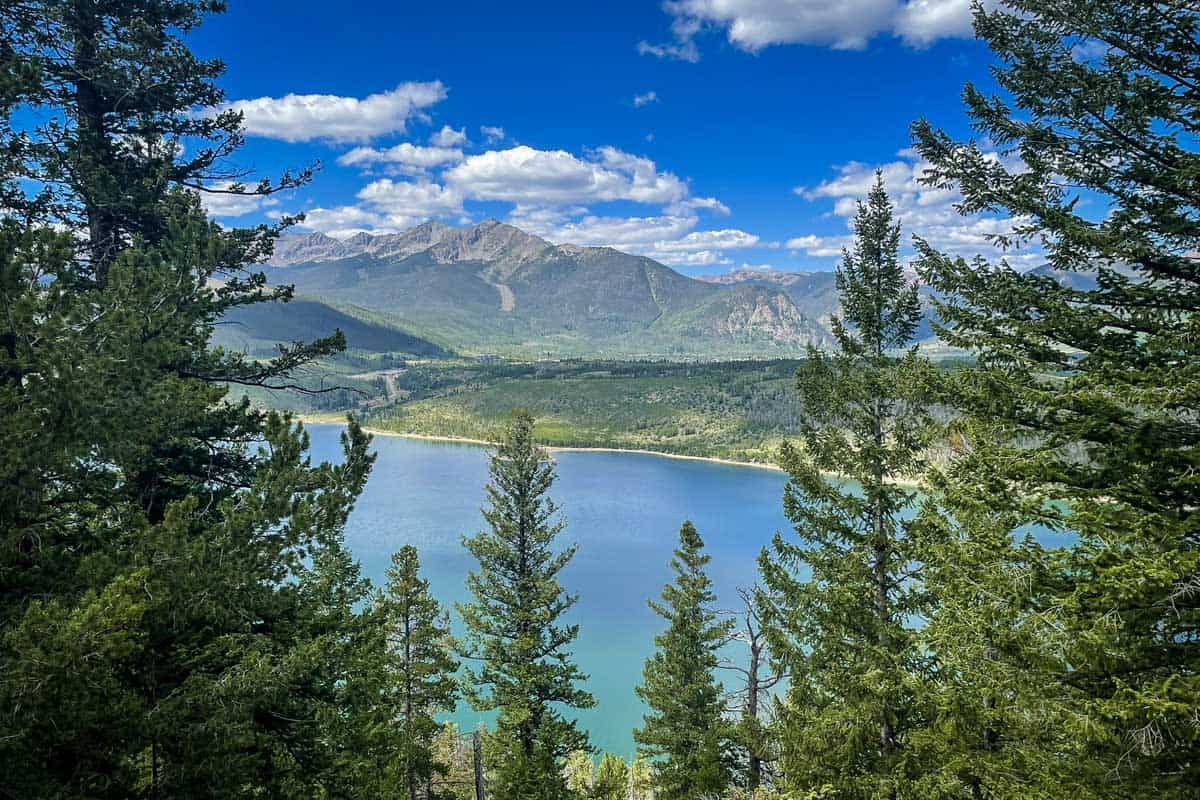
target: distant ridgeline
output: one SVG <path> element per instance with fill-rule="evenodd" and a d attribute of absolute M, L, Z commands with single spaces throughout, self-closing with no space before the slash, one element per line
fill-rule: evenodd
<path fill-rule="evenodd" d="M 554 245 L 503 223 L 489 221 L 463 229 L 429 221 L 402 233 L 337 239 L 320 233 L 284 235 L 266 269 L 270 282 L 295 286 L 297 298 L 287 304 L 260 304 L 231 310 L 217 327 L 213 343 L 263 359 L 276 353 L 280 344 L 317 339 L 340 328 L 348 340 L 346 352 L 314 364 L 296 376 L 296 384 L 325 393 L 267 392 L 252 387 L 246 392 L 259 405 L 302 411 L 370 410 L 377 423 L 408 432 L 486 437 L 514 405 L 539 407 L 543 435 L 556 444 L 578 443 L 618 445 L 758 460 L 764 446 L 786 430 L 746 420 L 782 413 L 773 400 L 744 397 L 721 382 L 737 385 L 758 371 L 744 360 L 781 363 L 804 356 L 809 345 L 835 350 L 829 322 L 840 309 L 834 273 L 741 269 L 695 280 L 652 260 L 607 248 Z M 943 345 L 933 332 L 933 292 L 921 287 L 923 314 L 912 339 L 928 356 L 944 358 L 966 355 Z M 1081 290 L 1095 289 L 1095 277 L 1086 273 L 1057 274 L 1046 265 L 1031 271 Z M 614 392 L 640 399 L 634 427 L 617 405 L 592 402 L 596 397 L 616 399 Z M 656 430 L 667 410 L 674 424 L 679 414 L 695 416 L 687 435 Z M 614 375 L 614 364 L 650 360 L 650 374 Z M 505 364 L 516 361 L 544 363 L 532 373 L 510 374 Z M 680 376 L 677 367 L 698 361 L 712 362 L 712 369 Z M 728 413 L 725 423 L 737 435 L 714 435 L 714 421 Z M 426 362 L 452 359 L 442 369 Z M 690 435 L 715 441 L 701 446 Z M 412 370 L 414 360 L 428 365 Z"/>
<path fill-rule="evenodd" d="M 318 233 L 286 235 L 278 243 L 267 273 L 273 283 L 294 285 L 298 296 L 337 307 L 339 312 L 424 339 L 438 347 L 464 354 L 498 354 L 509 358 L 594 357 L 768 358 L 801 355 L 807 345 L 829 346 L 828 320 L 836 306 L 832 273 L 811 275 L 807 285 L 776 285 L 751 275 L 742 280 L 707 281 L 689 278 L 649 258 L 627 254 L 609 248 L 556 245 L 499 222 L 489 221 L 465 229 L 429 222 L 402 233 L 374 236 L 362 234 L 341 241 Z M 350 348 L 363 346 L 346 330 Z M 310 337 L 329 332 L 313 329 Z"/>
<path fill-rule="evenodd" d="M 342 329 L 351 352 L 387 352 L 421 357 L 498 355 L 508 358 L 677 358 L 681 359 L 780 358 L 803 356 L 808 345 L 831 349 L 830 319 L 839 309 L 834 273 L 741 269 L 720 275 L 691 278 L 651 259 L 607 248 L 552 244 L 509 225 L 491 220 L 461 229 L 430 221 L 402 233 L 337 239 L 320 233 L 283 235 L 266 270 L 271 283 L 294 285 L 297 297 L 290 305 L 234 310 L 217 332 L 216 343 L 245 352 L 269 354 L 279 342 L 314 339 Z M 924 316 L 912 340 L 933 356 L 948 354 L 933 332 L 932 293 L 922 288 Z M 1072 285 L 1090 280 L 1086 274 L 1067 274 Z M 1033 271 L 1050 275 L 1048 266 Z"/>

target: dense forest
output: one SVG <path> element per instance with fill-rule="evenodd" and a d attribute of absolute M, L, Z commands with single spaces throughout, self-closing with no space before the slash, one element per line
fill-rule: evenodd
<path fill-rule="evenodd" d="M 512 408 L 523 407 L 536 417 L 535 437 L 542 445 L 566 447 L 613 447 L 771 463 L 779 443 L 797 431 L 798 400 L 792 389 L 797 360 L 680 363 L 655 361 L 629 362 L 582 360 L 493 364 L 438 361 L 411 365 L 394 377 L 396 401 L 364 410 L 363 423 L 375 430 L 496 441 L 501 437 Z"/>
<path fill-rule="evenodd" d="M 367 582 L 343 543 L 343 529 L 373 467 L 369 436 L 350 419 L 339 465 L 311 461 L 305 431 L 289 413 L 260 409 L 230 389 L 305 389 L 303 369 L 346 348 L 342 332 L 255 358 L 212 344 L 223 315 L 291 297 L 258 270 L 288 218 L 272 226 L 228 230 L 205 217 L 198 193 L 266 196 L 307 182 L 305 170 L 254 183 L 232 165 L 243 136 L 239 113 L 195 114 L 221 105 L 221 64 L 192 54 L 186 35 L 225 4 L 208 0 L 22 0 L 0 3 L 0 798 L 537 798 L 546 800 L 1172 798 L 1200 797 L 1200 152 L 1200 9 L 1185 0 L 1008 0 L 976 6 L 975 34 L 994 51 L 997 97 L 967 85 L 962 97 L 979 136 L 1012 157 L 1004 163 L 918 119 L 911 130 L 931 187 L 961 191 L 963 215 L 1002 210 L 1021 223 L 1000 245 L 1040 244 L 1055 271 L 1098 276 L 1084 285 L 943 254 L 917 237 L 919 275 L 936 293 L 940 337 L 974 358 L 948 372 L 908 348 L 921 302 L 900 260 L 900 233 L 882 176 L 861 204 L 836 278 L 843 313 L 832 324 L 838 347 L 810 352 L 781 384 L 774 364 L 746 372 L 741 392 L 795 415 L 779 458 L 790 479 L 781 502 L 794 527 L 760 554 L 760 582 L 734 616 L 716 609 L 702 531 L 681 519 L 670 582 L 650 604 L 663 621 L 637 691 L 647 709 L 634 762 L 595 752 L 570 712 L 595 704 L 571 651 L 580 629 L 565 618 L 577 599 L 561 575 L 575 552 L 553 497 L 556 472 L 527 410 L 510 415 L 491 462 L 479 531 L 462 542 L 475 561 L 467 602 L 451 610 L 429 592 L 415 547 L 398 550 L 382 587 Z M 458 731 L 439 720 L 459 700 L 494 715 L 488 730 Z M 735 638 L 747 661 L 720 680 L 717 653 Z M 1064 546 L 1039 545 L 1033 527 L 1066 533 Z M 854 477 L 861 492 L 827 481 L 830 472 Z M 451 636 L 452 612 L 467 634 Z"/>

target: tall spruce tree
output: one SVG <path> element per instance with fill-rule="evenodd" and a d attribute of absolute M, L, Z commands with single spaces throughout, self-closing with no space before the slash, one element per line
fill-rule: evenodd
<path fill-rule="evenodd" d="M 340 337 L 283 350 L 276 361 L 260 364 L 208 348 L 214 322 L 225 309 L 288 294 L 270 288 L 251 265 L 270 252 L 274 229 L 226 230 L 204 218 L 197 191 L 270 192 L 276 185 L 212 187 L 211 180 L 237 181 L 220 163 L 239 143 L 237 114 L 196 115 L 196 109 L 220 104 L 219 63 L 197 61 L 181 38 L 221 3 L 180 0 L 60 0 L 0 4 L 0 158 L 4 158 L 0 261 L 0 520 L 0 758 L 5 792 L 15 797 L 233 797 L 252 792 L 287 798 L 352 792 L 341 756 L 354 732 L 330 721 L 359 718 L 337 675 L 364 653 L 360 637 L 330 632 L 330 602 L 355 603 L 358 575 L 321 556 L 338 550 L 342 527 L 372 465 L 365 434 L 351 426 L 340 466 L 309 463 L 306 435 L 287 418 L 226 401 L 226 384 L 286 382 L 288 371 L 309 357 L 339 348 Z M 13 115 L 30 106 L 42 111 L 17 129 Z"/>
<path fill-rule="evenodd" d="M 1009 157 L 1000 161 L 921 122 L 913 126 L 917 148 L 930 163 L 929 184 L 963 192 L 963 212 L 996 211 L 1018 220 L 1014 234 L 997 239 L 1001 245 L 1039 243 L 1054 274 L 1016 272 L 1004 263 L 966 262 L 921 244 L 921 271 L 948 300 L 939 307 L 946 341 L 978 352 L 978 368 L 963 375 L 949 394 L 976 431 L 951 474 L 965 507 L 988 502 L 1023 525 L 1031 521 L 1071 532 L 1075 544 L 1053 552 L 1053 577 L 1036 606 L 1058 633 L 1032 645 L 1027 657 L 1058 662 L 1058 689 L 1051 695 L 1096 764 L 1108 766 L 1093 784 L 1095 791 L 1123 797 L 1186 797 L 1200 784 L 1200 576 L 1200 426 L 1194 410 L 1200 406 L 1200 163 L 1200 11 L 1192 1 L 1132 2 L 1124 0 L 1013 0 L 975 13 L 975 30 L 998 57 L 994 75 L 1004 94 L 992 97 L 969 85 L 963 95 L 975 129 Z M 1009 491 L 988 499 L 984 474 L 994 474 Z"/>
<path fill-rule="evenodd" d="M 717 651 L 731 636 L 731 621 L 721 620 L 713 607 L 716 597 L 705 569 L 712 557 L 703 552 L 703 542 L 692 522 L 685 522 L 679 531 L 679 544 L 670 563 L 676 579 L 663 588 L 661 602 L 650 601 L 651 608 L 668 623 L 667 630 L 655 637 L 656 652 L 644 663 L 643 682 L 635 691 L 649 708 L 642 728 L 634 733 L 640 753 L 651 759 L 655 796 L 664 800 L 693 800 L 722 797 L 730 782 L 727 723 L 723 720 L 723 690 L 714 673 L 718 662 Z"/>
<path fill-rule="evenodd" d="M 294 754 L 293 776 L 283 784 L 288 792 L 315 791 L 331 797 L 396 797 L 402 793 L 403 780 L 397 765 L 398 739 L 393 728 L 394 706 L 387 701 L 386 634 L 372 602 L 376 591 L 362 575 L 358 564 L 339 541 L 314 551 L 311 571 L 295 584 L 298 601 L 294 610 L 306 637 L 283 659 L 294 680 L 278 687 L 279 713 L 293 715 L 292 719 L 307 719 L 316 736 L 291 736 L 282 744 Z"/>
<path fill-rule="evenodd" d="M 562 617 L 578 600 L 561 586 L 559 575 L 577 551 L 577 545 L 555 550 L 564 524 L 556 518 L 558 508 L 547 495 L 556 477 L 553 464 L 533 438 L 533 417 L 518 410 L 490 462 L 489 507 L 482 511 L 488 528 L 463 542 L 479 563 L 466 582 L 475 600 L 459 607 L 467 632 L 464 654 L 479 665 L 467 669 L 466 692 L 476 710 L 498 710 L 496 729 L 489 737 L 491 793 L 499 797 L 554 800 L 570 796 L 563 773 L 564 760 L 574 751 L 590 750 L 586 733 L 563 715 L 563 710 L 593 707 L 593 697 L 578 686 L 587 678 L 571 660 L 570 645 L 578 636 L 578 625 L 562 623 Z"/>
<path fill-rule="evenodd" d="M 447 767 L 436 762 L 434 746 L 442 727 L 435 719 L 436 713 L 453 711 L 457 696 L 457 687 L 454 677 L 459 665 L 454 658 L 448 619 L 437 600 L 430 595 L 428 582 L 420 577 L 418 555 L 415 547 L 407 544 L 392 556 L 392 564 L 387 571 L 384 592 L 377 605 L 388 634 L 389 670 L 394 688 L 391 694 L 398 741 L 398 762 L 395 766 L 401 769 L 406 795 L 410 800 L 417 800 L 420 791 L 432 781 L 435 774 L 444 775 Z"/>
<path fill-rule="evenodd" d="M 785 788 L 801 793 L 830 786 L 843 798 L 895 797 L 914 764 L 905 750 L 908 733 L 919 721 L 913 690 L 921 657 L 910 619 L 923 611 L 923 595 L 913 573 L 917 552 L 910 519 L 916 507 L 916 492 L 895 482 L 918 474 L 932 428 L 925 409 L 928 366 L 913 349 L 894 354 L 910 343 L 921 313 L 916 286 L 907 280 L 897 257 L 900 231 L 879 175 L 855 219 L 853 249 L 846 252 L 836 275 L 843 313 L 832 324 L 840 350 L 830 355 L 812 349 L 796 377 L 802 405 L 801 446 L 783 446 L 780 462 L 790 475 L 784 498 L 786 515 L 795 525 L 797 541 L 778 536 L 760 558 L 772 655 L 792 677 L 787 697 L 780 710 L 781 762 Z"/>
<path fill-rule="evenodd" d="M 1019 529 L 1022 518 L 1010 505 L 1011 489 L 996 470 L 977 476 L 966 493 L 939 470 L 930 470 L 924 488 L 938 502 L 925 504 L 920 533 L 925 562 L 921 580 L 931 605 L 920 634 L 921 645 L 931 656 L 930 679 L 925 685 L 929 724 L 912 734 L 913 748 L 924 754 L 921 775 L 909 785 L 909 796 L 927 798 L 993 798 L 997 800 L 1103 796 L 1108 766 L 1088 756 L 1058 680 L 1063 666 L 1060 649 L 1051 645 L 1059 638 L 1052 602 L 1057 580 L 1053 550 L 1041 545 L 1031 531 Z"/>

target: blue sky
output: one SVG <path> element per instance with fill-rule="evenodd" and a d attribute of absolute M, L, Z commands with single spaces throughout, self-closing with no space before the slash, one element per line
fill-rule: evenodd
<path fill-rule="evenodd" d="M 199 54 L 223 58 L 229 70 L 221 82 L 231 102 L 246 113 L 248 139 L 238 163 L 266 176 L 319 160 L 322 166 L 310 186 L 263 203 L 215 198 L 209 210 L 226 224 L 244 224 L 285 212 L 307 212 L 306 227 L 332 234 L 399 230 L 433 217 L 458 225 L 494 216 L 557 242 L 612 246 L 654 257 L 690 274 L 719 272 L 746 265 L 793 270 L 832 269 L 848 230 L 847 219 L 876 167 L 882 167 L 901 215 L 909 226 L 950 251 L 991 253 L 984 234 L 1007 227 L 1006 219 L 960 220 L 952 209 L 953 193 L 924 190 L 914 182 L 921 166 L 909 148 L 908 124 L 923 115 L 961 138 L 970 134 L 959 97 L 966 80 L 990 86 L 988 50 L 970 37 L 968 4 L 962 0 L 684 0 L 672 3 L 485 3 L 423 4 L 236 1 L 190 37 Z"/>

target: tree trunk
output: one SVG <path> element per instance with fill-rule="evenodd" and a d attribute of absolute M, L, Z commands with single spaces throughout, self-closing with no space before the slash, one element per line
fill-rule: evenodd
<path fill-rule="evenodd" d="M 759 667 L 761 659 L 761 649 L 757 641 L 752 635 L 750 645 L 751 656 L 747 679 L 747 697 L 746 714 L 749 719 L 757 721 L 759 698 Z M 762 763 L 758 753 L 758 745 L 756 741 L 749 751 L 748 774 L 748 787 L 752 792 L 761 785 Z"/>
<path fill-rule="evenodd" d="M 411 649 L 411 606 L 409 602 L 410 598 L 406 596 L 404 612 L 404 657 L 405 679 L 405 702 L 404 707 L 406 740 L 405 759 L 405 776 L 408 789 L 409 800 L 417 800 L 417 781 L 412 768 L 412 749 L 414 745 L 412 740 L 413 722 L 413 667 Z"/>
<path fill-rule="evenodd" d="M 888 652 L 890 642 L 887 629 L 890 620 L 888 590 L 888 559 L 890 555 L 890 545 L 884 519 L 885 511 L 882 504 L 882 491 L 884 480 L 884 468 L 881 461 L 876 461 L 874 477 L 876 498 L 873 513 L 874 540 L 873 549 L 873 578 L 875 594 L 874 601 L 876 615 L 878 643 L 884 652 Z M 895 733 L 892 721 L 892 710 L 889 706 L 889 699 L 885 697 L 880 730 L 880 750 L 886 756 L 895 750 Z M 875 414 L 873 435 L 878 454 L 883 445 L 882 409 L 878 400 L 875 404 Z"/>
<path fill-rule="evenodd" d="M 74 41 L 75 110 L 77 133 L 75 168 L 82 172 L 81 191 L 89 234 L 89 249 L 95 281 L 101 288 L 106 284 L 108 269 L 116 254 L 116 234 L 113 216 L 101 194 L 104 190 L 93 183 L 92 179 L 99 172 L 98 165 L 110 157 L 108 136 L 105 126 L 103 102 L 93 76 L 98 60 L 97 42 L 102 26 L 94 3 L 82 0 L 76 4 L 70 20 Z"/>
<path fill-rule="evenodd" d="M 473 734 L 473 758 L 475 789 L 475 794 L 476 800 L 485 800 L 482 751 L 482 738 L 478 727 Z"/>
<path fill-rule="evenodd" d="M 526 590 L 530 579 L 531 567 L 529 563 L 529 533 L 534 527 L 534 522 L 522 514 L 519 526 L 519 575 L 518 584 L 520 593 L 518 600 L 523 613 L 519 628 L 520 641 L 527 642 L 530 630 L 528 609 L 530 604 Z M 535 720 L 539 715 L 538 710 L 532 706 L 537 701 L 531 700 L 527 715 L 520 725 L 519 733 L 523 754 L 527 761 L 533 758 L 536 728 Z M 523 500 L 522 507 L 526 506 Z"/>

